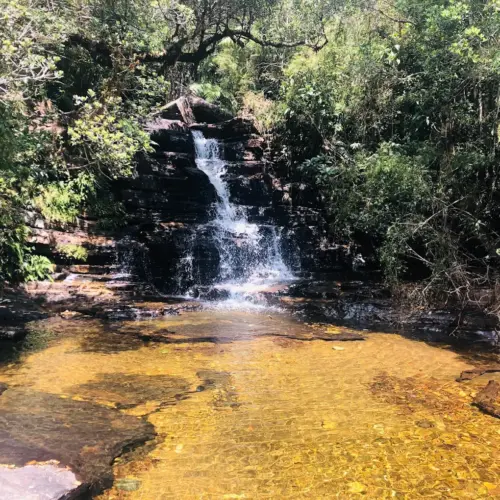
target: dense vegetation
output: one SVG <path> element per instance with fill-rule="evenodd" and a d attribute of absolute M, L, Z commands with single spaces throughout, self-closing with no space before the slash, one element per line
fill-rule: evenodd
<path fill-rule="evenodd" d="M 71 223 L 82 208 L 113 219 L 121 210 L 107 198 L 106 182 L 113 178 L 131 173 L 135 154 L 150 147 L 141 126 L 146 117 L 172 98 L 188 90 L 235 111 L 253 114 L 264 131 L 272 135 L 277 159 L 295 179 L 307 178 L 317 186 L 328 209 L 334 236 L 383 267 L 387 279 L 395 285 L 405 278 L 417 278 L 423 282 L 421 299 L 435 300 L 444 290 L 467 302 L 477 285 L 495 285 L 500 245 L 499 226 L 500 0 L 396 0 L 392 1 L 304 0 L 110 0 L 0 1 L 0 109 L 0 279 L 13 281 L 40 277 L 49 269 L 46 259 L 32 255 L 27 241 L 26 218 L 32 210 L 57 224 Z"/>
<path fill-rule="evenodd" d="M 445 1 L 427 0 L 416 2 L 402 0 L 387 8 L 352 12 L 340 17 L 329 25 L 329 44 L 317 55 L 296 54 L 288 66 L 282 87 L 283 113 L 281 129 L 288 145 L 285 154 L 315 181 L 324 194 L 331 213 L 333 231 L 382 263 L 386 277 L 394 284 L 408 277 L 424 279 L 418 298 L 427 302 L 451 296 L 464 304 L 477 299 L 477 287 L 494 285 L 498 263 L 500 199 L 498 189 L 499 159 L 500 63 L 500 5 L 498 1 Z"/>

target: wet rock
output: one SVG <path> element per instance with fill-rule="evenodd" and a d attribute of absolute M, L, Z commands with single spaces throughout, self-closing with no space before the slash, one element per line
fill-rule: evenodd
<path fill-rule="evenodd" d="M 121 408 L 125 407 L 130 408 L 144 403 L 148 401 L 159 401 L 164 404 L 174 403 L 185 397 L 190 391 L 190 385 L 188 381 L 182 378 L 164 375 L 158 375 L 154 376 L 116 373 L 112 374 L 100 374 L 95 381 L 70 388 L 70 392 L 76 396 L 95 401 L 113 402 Z"/>
<path fill-rule="evenodd" d="M 427 429 L 430 428 L 434 428 L 435 426 L 436 425 L 432 422 L 428 420 L 419 420 L 421 421 L 417 421 L 416 424 L 418 427 Z"/>
<path fill-rule="evenodd" d="M 328 341 L 361 341 L 366 339 L 363 336 L 353 332 L 343 332 L 332 335 L 319 333 L 312 333 L 306 332 L 302 335 L 292 334 L 286 335 L 286 338 L 291 339 L 305 341 L 313 341 L 317 340 Z"/>
<path fill-rule="evenodd" d="M 150 333 L 145 333 L 137 334 L 138 338 L 144 341 L 171 344 L 178 344 L 215 343 L 231 342 L 232 339 L 228 338 L 213 336 L 203 336 L 191 337 L 177 336 L 171 333 L 152 332 Z"/>
<path fill-rule="evenodd" d="M 27 324 L 32 321 L 40 320 L 46 318 L 48 314 L 34 299 L 27 294 L 24 288 L 0 290 L 0 341 L 6 345 L 11 345 L 25 338 L 28 333 Z M 2 358 L 2 352 L 7 350 L 0 344 L 0 358 Z"/>
<path fill-rule="evenodd" d="M 145 130 L 150 133 L 153 133 L 158 130 L 166 130 L 170 131 L 174 133 L 189 133 L 189 128 L 185 123 L 180 120 L 174 120 L 156 117 L 156 118 L 146 123 Z"/>
<path fill-rule="evenodd" d="M 491 373 L 500 372 L 500 365 L 491 365 L 489 366 L 483 367 L 475 369 L 463 371 L 457 379 L 457 382 L 468 381 L 487 373 Z"/>
<path fill-rule="evenodd" d="M 113 460 L 124 452 L 142 444 L 155 436 L 154 426 L 143 420 L 122 414 L 116 410 L 86 402 L 62 398 L 55 395 L 20 389 L 12 388 L 3 394 L 0 400 L 0 463 L 23 467 L 30 462 L 44 462 L 55 459 L 64 467 L 68 467 L 76 476 L 84 488 L 92 494 L 96 494 L 112 484 L 113 476 L 111 467 Z"/>
<path fill-rule="evenodd" d="M 124 478 L 117 481 L 116 480 L 115 486 L 118 490 L 130 492 L 139 490 L 141 483 L 142 482 L 136 479 Z"/>
<path fill-rule="evenodd" d="M 0 291 L 0 332 L 2 327 L 14 325 L 18 326 L 31 321 L 39 320 L 45 318 L 47 314 L 33 298 L 26 294 L 24 288 L 13 288 L 8 290 Z"/>
<path fill-rule="evenodd" d="M 251 206 L 257 206 L 264 207 L 270 205 L 270 195 L 267 176 L 260 174 L 256 174 L 250 177 L 240 176 L 227 178 L 228 186 L 232 202 L 240 205 Z"/>
<path fill-rule="evenodd" d="M 67 468 L 58 466 L 57 462 L 47 464 L 27 465 L 23 467 L 12 467 L 0 466 L 0 500 L 54 500 L 74 498 L 78 497 L 78 490 L 82 491 L 86 487 L 82 487 L 80 482 L 72 471 Z"/>
<path fill-rule="evenodd" d="M 103 275 L 110 274 L 113 268 L 112 266 L 101 266 L 93 265 L 95 266 L 90 265 L 76 264 L 78 265 L 73 265 L 68 268 L 69 273 L 80 274 Z"/>
<path fill-rule="evenodd" d="M 113 238 L 105 235 L 95 235 L 82 231 L 64 231 L 52 229 L 32 229 L 30 233 L 29 240 L 32 243 L 40 245 L 47 245 L 53 247 L 64 245 L 72 245 L 83 246 L 90 251 L 94 250 L 96 248 L 104 248 L 111 249 L 115 246 L 115 242 Z"/>
<path fill-rule="evenodd" d="M 63 319 L 73 319 L 80 318 L 84 316 L 82 313 L 75 311 L 71 311 L 68 310 L 61 312 L 60 315 Z"/>
<path fill-rule="evenodd" d="M 177 128 L 172 127 L 172 121 L 168 120 L 156 120 L 156 121 L 148 123 L 146 130 L 150 133 L 153 144 L 158 151 L 167 151 L 177 153 L 185 153 L 194 156 L 194 142 L 190 132 L 187 128 L 175 127 Z"/>
<path fill-rule="evenodd" d="M 27 334 L 27 329 L 23 326 L 17 326 L 7 325 L 9 326 L 4 326 L 0 328 L 0 341 L 11 341 L 16 342 L 22 340 Z"/>
<path fill-rule="evenodd" d="M 89 308 L 87 313 L 97 317 L 112 321 L 129 320 L 137 320 L 151 318 L 157 318 L 165 316 L 175 316 L 186 312 L 190 312 L 200 310 L 203 306 L 198 302 L 191 300 L 182 301 L 177 298 L 174 302 L 170 303 L 166 302 L 144 301 L 138 300 L 136 301 L 125 298 L 114 303 L 109 303 L 104 305 L 95 304 Z M 161 335 L 156 339 L 146 333 L 136 335 L 143 340 L 162 341 Z"/>
<path fill-rule="evenodd" d="M 224 158 L 228 161 L 258 161 L 262 159 L 264 155 L 264 151 L 265 143 L 262 137 L 254 137 L 243 140 L 233 140 L 222 143 Z"/>
<path fill-rule="evenodd" d="M 486 413 L 497 418 L 500 418 L 500 383 L 490 380 L 486 386 L 478 393 L 474 399 L 474 405 Z"/>

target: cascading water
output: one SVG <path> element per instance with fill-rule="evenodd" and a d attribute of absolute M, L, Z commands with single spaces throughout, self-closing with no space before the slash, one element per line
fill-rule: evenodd
<path fill-rule="evenodd" d="M 245 208 L 232 203 L 226 178 L 227 169 L 225 161 L 221 158 L 220 143 L 215 139 L 206 139 L 201 131 L 193 131 L 196 153 L 196 164 L 207 176 L 217 193 L 218 197 L 213 221 L 214 237 L 219 254 L 219 274 L 215 286 L 219 289 L 227 291 L 230 300 L 238 302 L 247 301 L 256 302 L 259 293 L 274 284 L 293 280 L 293 275 L 283 260 L 278 228 L 270 225 L 258 225 L 248 221 Z"/>

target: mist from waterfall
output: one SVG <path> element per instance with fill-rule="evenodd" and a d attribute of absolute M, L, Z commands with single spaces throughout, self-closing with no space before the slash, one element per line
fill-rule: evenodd
<path fill-rule="evenodd" d="M 293 275 L 283 260 L 279 231 L 275 226 L 250 223 L 246 215 L 246 208 L 231 202 L 229 187 L 226 177 L 227 167 L 222 157 L 220 144 L 218 139 L 206 139 L 201 131 L 193 131 L 196 154 L 196 165 L 204 172 L 215 189 L 218 197 L 212 222 L 216 247 L 219 253 L 219 274 L 215 286 L 229 294 L 229 301 L 258 301 L 258 293 L 274 284 L 292 280 Z"/>

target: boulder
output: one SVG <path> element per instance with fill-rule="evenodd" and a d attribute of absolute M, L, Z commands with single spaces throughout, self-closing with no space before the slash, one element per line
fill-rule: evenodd
<path fill-rule="evenodd" d="M 158 118 L 147 123 L 145 128 L 150 134 L 153 144 L 158 151 L 166 151 L 176 153 L 184 153 L 194 157 L 194 141 L 191 133 L 188 127 L 182 121 Z"/>
<path fill-rule="evenodd" d="M 196 122 L 207 123 L 219 123 L 227 121 L 233 118 L 231 114 L 220 107 L 210 103 L 198 97 L 189 97 L 188 101 L 191 107 L 192 112 Z"/>
<path fill-rule="evenodd" d="M 221 140 L 230 140 L 238 139 L 259 134 L 252 121 L 239 117 L 235 117 L 221 123 L 195 123 L 188 126 L 193 130 L 201 130 L 206 138 L 215 138 Z"/>
<path fill-rule="evenodd" d="M 490 380 L 486 386 L 478 393 L 474 399 L 474 405 L 486 413 L 497 418 L 500 418 L 500 383 Z"/>
<path fill-rule="evenodd" d="M 232 119 L 232 115 L 218 106 L 210 103 L 198 97 L 190 96 L 184 96 L 170 103 L 163 107 L 160 113 L 161 118 L 173 120 L 181 120 L 187 124 L 192 124 L 196 122 L 213 124 L 227 121 Z"/>

